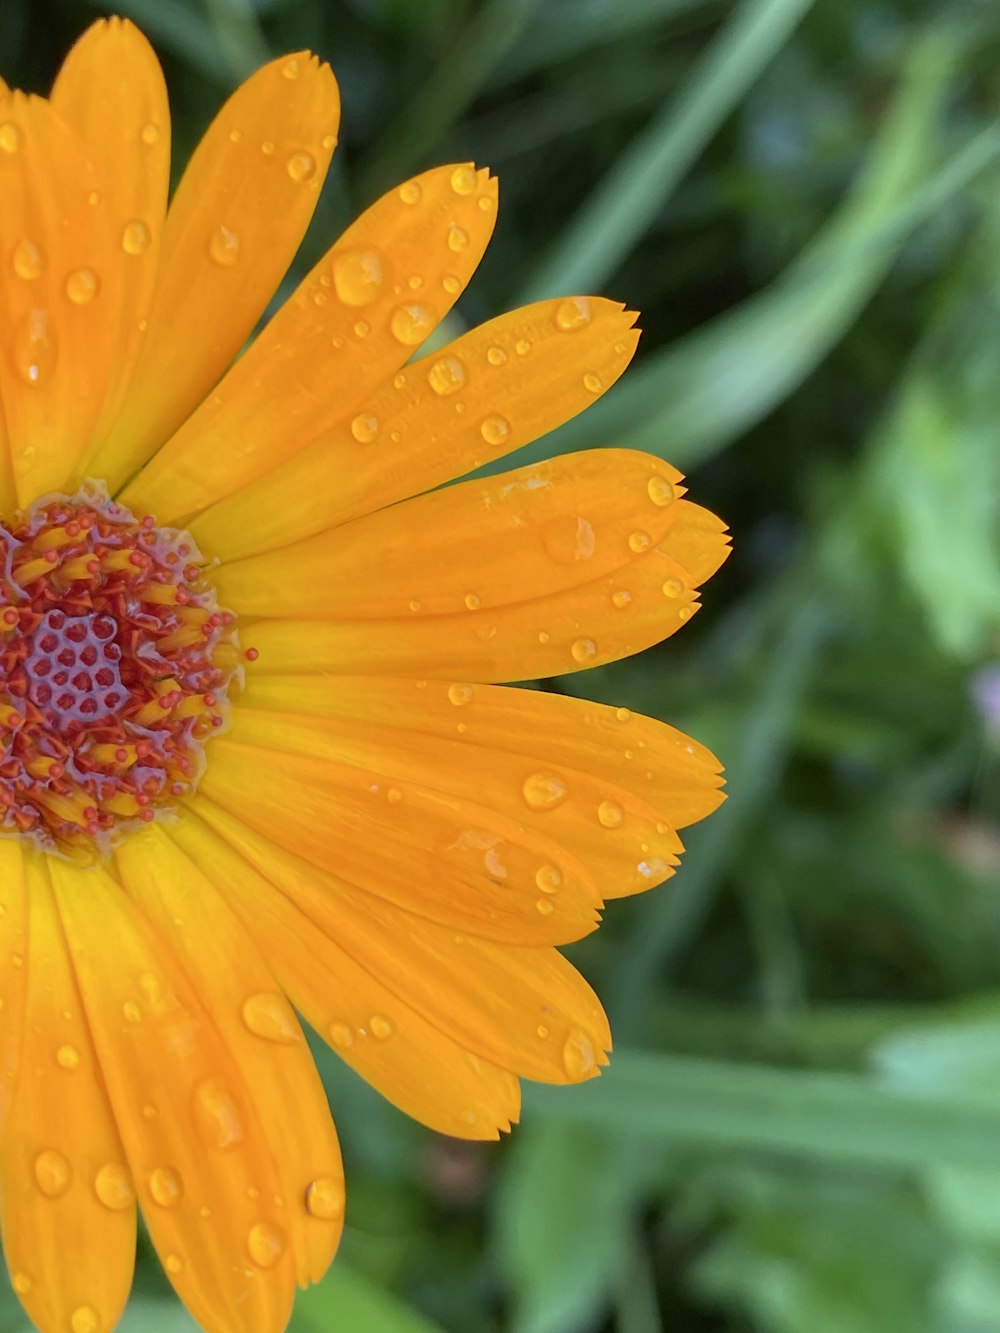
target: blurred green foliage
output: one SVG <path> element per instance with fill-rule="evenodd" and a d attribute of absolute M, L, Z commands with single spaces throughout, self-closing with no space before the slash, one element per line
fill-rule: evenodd
<path fill-rule="evenodd" d="M 983 0 L 137 0 L 121 3 L 158 44 L 171 87 L 180 163 L 231 86 L 265 57 L 308 44 L 332 62 L 345 94 L 344 138 L 297 274 L 380 189 L 433 162 L 474 158 L 500 172 L 503 204 L 496 240 L 448 333 L 538 294 L 599 289 L 642 311 L 645 335 L 634 370 L 590 412 L 523 456 L 619 441 L 659 453 L 691 471 L 695 495 L 731 521 L 737 546 L 692 628 L 657 652 L 548 686 L 626 704 L 686 726 L 726 759 L 733 795 L 720 814 L 693 833 L 681 874 L 652 897 L 614 904 L 603 930 L 573 952 L 610 1006 L 620 1052 L 601 1080 L 574 1090 L 529 1089 L 521 1130 L 497 1148 L 450 1143 L 409 1123 L 319 1051 L 344 1143 L 351 1201 L 343 1256 L 328 1281 L 299 1302 L 295 1333 L 890 1333 L 996 1333 L 1000 1319 L 1000 692 L 981 688 L 1000 642 L 1000 8 Z M 43 91 L 72 39 L 106 5 L 95 0 L 3 0 L 0 52 L 6 77 Z M 145 1247 L 125 1333 L 176 1333 L 189 1328 Z M 24 1328 L 14 1304 L 0 1302 L 0 1333 Z"/>

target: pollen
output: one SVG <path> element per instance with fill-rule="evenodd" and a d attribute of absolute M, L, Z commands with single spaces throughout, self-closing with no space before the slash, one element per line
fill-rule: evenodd
<path fill-rule="evenodd" d="M 140 518 L 111 499 L 101 484 L 88 482 L 74 496 L 46 495 L 0 531 L 0 833 L 24 837 L 45 850 L 80 860 L 105 852 L 122 832 L 153 820 L 194 788 L 204 769 L 206 741 L 226 723 L 229 690 L 239 676 L 241 661 L 233 614 L 219 606 L 201 554 L 186 532 L 157 525 L 151 516 Z"/>

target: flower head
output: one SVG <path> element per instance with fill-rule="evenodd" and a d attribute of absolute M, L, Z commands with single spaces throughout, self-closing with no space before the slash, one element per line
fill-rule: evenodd
<path fill-rule="evenodd" d="M 3 1245 L 16 1292 L 43 1333 L 109 1333 L 131 1284 L 138 1205 L 166 1272 L 192 1314 L 211 1333 L 277 1333 L 286 1323 L 295 1285 L 321 1277 L 338 1243 L 343 1214 L 342 1172 L 334 1126 L 295 1011 L 394 1103 L 444 1134 L 491 1139 L 518 1117 L 518 1077 L 568 1083 L 598 1074 L 611 1041 L 599 1000 L 555 948 L 595 929 L 604 899 L 650 888 L 672 874 L 682 848 L 677 831 L 719 804 L 719 765 L 705 749 L 666 725 L 605 706 L 496 685 L 598 665 L 657 643 L 685 623 L 727 550 L 722 523 L 684 498 L 679 473 L 657 459 L 626 450 L 594 451 L 443 489 L 435 488 L 534 439 L 581 410 L 619 377 L 635 349 L 634 317 L 606 299 L 574 297 L 514 310 L 419 360 L 412 357 L 465 288 L 495 224 L 496 181 L 464 163 L 423 173 L 375 203 L 340 239 L 233 365 L 300 242 L 335 144 L 339 98 L 331 71 L 305 52 L 266 65 L 232 96 L 200 144 L 167 210 L 170 123 L 162 75 L 147 41 L 127 21 L 98 22 L 70 53 L 48 100 L 5 90 L 0 98 L 0 538 L 0 1088 Z"/>

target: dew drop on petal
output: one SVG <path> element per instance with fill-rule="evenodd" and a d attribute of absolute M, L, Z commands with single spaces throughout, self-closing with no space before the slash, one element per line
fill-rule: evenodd
<path fill-rule="evenodd" d="M 178 1204 L 183 1194 L 183 1184 L 180 1176 L 177 1171 L 169 1167 L 157 1167 L 151 1174 L 149 1180 L 150 1193 L 155 1203 L 164 1208 L 172 1207 Z"/>
<path fill-rule="evenodd" d="M 376 438 L 379 428 L 379 423 L 377 417 L 370 413 L 361 413 L 351 421 L 351 432 L 355 440 L 361 443 L 370 443 Z"/>
<path fill-rule="evenodd" d="M 495 446 L 502 445 L 508 438 L 510 431 L 510 424 L 504 417 L 496 415 L 485 418 L 480 427 L 480 432 L 484 440 L 489 444 Z"/>
<path fill-rule="evenodd" d="M 597 1063 L 593 1045 L 589 1037 L 579 1028 L 571 1029 L 566 1039 L 563 1049 L 563 1064 L 568 1075 L 573 1079 L 586 1078 L 595 1071 Z"/>
<path fill-rule="evenodd" d="M 632 715 L 631 710 L 626 707 L 618 707 L 615 711 L 615 716 L 618 721 L 625 722 L 629 720 Z"/>
<path fill-rule="evenodd" d="M 462 284 L 459 278 L 454 275 L 445 275 L 442 279 L 442 285 L 445 291 L 451 295 L 457 295 L 461 290 Z"/>
<path fill-rule="evenodd" d="M 672 578 L 665 581 L 662 586 L 663 594 L 669 598 L 676 598 L 681 596 L 685 592 L 684 584 L 676 578 Z"/>
<path fill-rule="evenodd" d="M 609 829 L 620 827 L 624 819 L 624 811 L 620 803 L 608 800 L 601 802 L 598 808 L 598 819 L 602 826 Z"/>
<path fill-rule="evenodd" d="M 529 808 L 536 811 L 548 811 L 556 808 L 566 800 L 568 793 L 566 783 L 558 775 L 542 772 L 535 772 L 526 778 L 522 786 L 522 795 Z"/>
<path fill-rule="evenodd" d="M 451 176 L 451 186 L 455 193 L 462 196 L 472 195 L 476 187 L 477 180 L 475 171 L 469 166 L 460 166 L 454 170 Z"/>
<path fill-rule="evenodd" d="M 535 902 L 536 909 L 541 916 L 551 916 L 555 909 L 554 903 L 549 899 L 540 899 Z"/>
<path fill-rule="evenodd" d="M 334 1022 L 329 1025 L 328 1030 L 329 1038 L 333 1045 L 341 1049 L 347 1049 L 353 1044 L 354 1038 L 353 1032 L 347 1024 L 340 1022 Z"/>
<path fill-rule="evenodd" d="M 652 543 L 652 539 L 648 533 L 638 529 L 630 534 L 628 540 L 628 547 L 635 553 L 642 553 L 649 549 Z"/>
<path fill-rule="evenodd" d="M 32 280 L 41 275 L 45 265 L 45 261 L 43 253 L 39 246 L 26 238 L 19 242 L 12 253 L 11 262 L 14 273 L 19 277 L 25 280 Z"/>
<path fill-rule="evenodd" d="M 202 1081 L 195 1089 L 192 1100 L 192 1111 L 197 1133 L 206 1147 L 222 1150 L 230 1149 L 242 1142 L 246 1134 L 237 1105 L 225 1080 L 216 1076 Z"/>
<path fill-rule="evenodd" d="M 404 183 L 399 190 L 399 195 L 403 202 L 409 205 L 414 205 L 418 203 L 422 196 L 422 188 L 416 180 L 411 180 Z"/>
<path fill-rule="evenodd" d="M 18 126 L 9 121 L 0 125 L 0 151 L 8 154 L 12 154 L 18 151 L 22 142 L 22 133 Z"/>
<path fill-rule="evenodd" d="M 301 1041 L 301 1032 L 293 1010 L 286 997 L 277 991 L 253 993 L 243 1004 L 242 1015 L 244 1023 L 249 1031 L 265 1040 L 291 1046 Z"/>
<path fill-rule="evenodd" d="M 432 390 L 439 396 L 448 396 L 460 390 L 466 384 L 466 374 L 463 362 L 456 356 L 449 355 L 436 360 L 428 372 L 428 381 Z"/>
<path fill-rule="evenodd" d="M 317 165 L 315 158 L 309 153 L 305 151 L 300 151 L 293 154 L 288 160 L 286 165 L 287 171 L 292 180 L 298 183 L 303 183 L 312 179 L 316 175 Z"/>
<path fill-rule="evenodd" d="M 435 319 L 429 309 L 417 303 L 406 303 L 394 309 L 390 321 L 390 328 L 394 337 L 403 344 L 413 346 L 423 342 L 433 329 Z"/>
<path fill-rule="evenodd" d="M 358 320 L 354 326 L 354 331 L 357 337 L 362 338 L 367 337 L 371 331 L 371 326 L 369 322 L 365 320 Z"/>
<path fill-rule="evenodd" d="M 70 1319 L 70 1326 L 73 1333 L 100 1333 L 101 1322 L 97 1313 L 91 1306 L 81 1305 L 72 1312 Z"/>
<path fill-rule="evenodd" d="M 81 1057 L 78 1049 L 70 1044 L 63 1044 L 56 1050 L 56 1062 L 60 1068 L 69 1071 L 75 1070 L 79 1066 Z"/>
<path fill-rule="evenodd" d="M 658 475 L 650 478 L 647 484 L 647 492 L 651 501 L 658 506 L 662 507 L 671 503 L 675 497 L 674 487 L 667 478 Z"/>
<path fill-rule="evenodd" d="M 682 621 L 686 621 L 691 618 L 693 611 L 692 607 L 688 606 L 683 606 L 678 611 L 678 618 Z"/>
<path fill-rule="evenodd" d="M 376 1014 L 370 1019 L 369 1026 L 371 1032 L 374 1037 L 379 1040 L 385 1040 L 392 1036 L 394 1029 L 392 1023 L 382 1015 Z"/>
<path fill-rule="evenodd" d="M 340 300 L 351 306 L 363 306 L 369 304 L 377 298 L 385 282 L 385 269 L 381 255 L 375 250 L 369 249 L 345 250 L 335 254 L 332 263 L 332 272 L 335 289 Z"/>
<path fill-rule="evenodd" d="M 549 894 L 555 894 L 563 883 L 563 875 L 557 866 L 547 864 L 540 867 L 535 876 L 536 886 L 543 892 Z"/>
<path fill-rule="evenodd" d="M 93 301 L 100 292 L 100 281 L 96 273 L 91 269 L 86 267 L 75 270 L 68 275 L 65 286 L 66 293 L 71 302 L 77 305 L 86 305 Z"/>
<path fill-rule="evenodd" d="M 593 661 L 596 657 L 598 652 L 596 643 L 593 639 L 582 637 L 575 640 L 571 646 L 571 655 L 576 662 L 581 664 Z"/>
<path fill-rule="evenodd" d="M 616 609 L 624 609 L 632 602 L 632 594 L 627 590 L 622 589 L 614 592 L 611 597 L 612 603 Z"/>
<path fill-rule="evenodd" d="M 508 358 L 506 351 L 499 346 L 494 345 L 488 348 L 486 355 L 489 364 L 496 367 L 505 364 Z"/>
<path fill-rule="evenodd" d="M 135 1196 L 130 1176 L 124 1165 L 117 1163 L 108 1163 L 100 1168 L 94 1179 L 94 1191 L 99 1201 L 111 1211 L 122 1211 L 132 1206 Z"/>
<path fill-rule="evenodd" d="M 34 1177 L 39 1190 L 47 1197 L 56 1198 L 65 1193 L 71 1181 L 72 1171 L 68 1160 L 56 1150 L 46 1149 L 39 1153 L 34 1160 Z"/>
<path fill-rule="evenodd" d="M 147 250 L 151 242 L 151 235 L 148 227 L 142 220 L 133 220 L 127 223 L 122 233 L 121 244 L 124 251 L 129 255 L 138 256 Z"/>
<path fill-rule="evenodd" d="M 279 1262 L 285 1250 L 285 1238 L 281 1229 L 270 1223 L 260 1222 L 251 1227 L 247 1237 L 247 1250 L 252 1261 L 260 1268 L 269 1269 Z"/>
<path fill-rule="evenodd" d="M 473 685 L 456 683 L 449 686 L 447 692 L 449 700 L 454 706 L 463 706 L 471 702 L 474 697 L 475 691 Z"/>
<path fill-rule="evenodd" d="M 282 68 L 282 73 L 285 78 L 291 81 L 297 80 L 301 72 L 301 66 L 299 60 L 295 58 L 290 58 Z"/>
<path fill-rule="evenodd" d="M 148 123 L 143 128 L 141 132 L 142 141 L 148 146 L 153 146 L 159 141 L 160 133 L 158 126 L 152 123 Z"/>
<path fill-rule="evenodd" d="M 474 592 L 470 592 L 464 595 L 464 604 L 468 610 L 476 610 L 480 608 L 481 604 L 481 599 L 480 595 Z"/>
<path fill-rule="evenodd" d="M 164 1267 L 169 1274 L 176 1276 L 182 1272 L 185 1266 L 183 1259 L 176 1254 L 172 1254 L 167 1255 L 164 1261 Z"/>
<path fill-rule="evenodd" d="M 22 380 L 34 388 L 46 383 L 54 367 L 56 359 L 56 345 L 54 335 L 50 330 L 48 311 L 42 308 L 28 310 L 14 332 L 12 350 L 14 366 Z"/>
<path fill-rule="evenodd" d="M 225 225 L 219 224 L 213 231 L 209 241 L 209 254 L 212 260 L 221 267 L 231 267 L 238 261 L 240 249 L 240 243 L 238 235 Z"/>
<path fill-rule="evenodd" d="M 591 372 L 586 372 L 583 377 L 583 383 L 585 388 L 590 392 L 596 394 L 600 393 L 604 386 L 601 377 L 595 373 Z"/>
<path fill-rule="evenodd" d="M 142 1022 L 142 1016 L 141 1011 L 137 1003 L 130 999 L 123 1004 L 123 1015 L 127 1022 L 134 1025 Z"/>
<path fill-rule="evenodd" d="M 24 1271 L 16 1271 L 12 1277 L 12 1285 L 15 1291 L 20 1295 L 26 1295 L 32 1288 L 33 1284 L 31 1278 Z"/>
<path fill-rule="evenodd" d="M 555 322 L 558 329 L 564 332 L 570 332 L 575 331 L 587 325 L 591 318 L 591 308 L 589 299 L 584 297 L 576 297 L 563 300 L 556 308 L 555 317 Z"/>
<path fill-rule="evenodd" d="M 515 351 L 518 356 L 525 356 L 530 352 L 532 344 L 528 339 L 520 339 L 515 344 Z"/>
<path fill-rule="evenodd" d="M 310 1216 L 322 1220 L 338 1220 L 344 1211 L 344 1189 L 341 1181 L 333 1177 L 318 1177 L 309 1184 L 305 1192 L 305 1207 Z"/>
<path fill-rule="evenodd" d="M 460 252 L 468 248 L 470 241 L 469 234 L 462 228 L 456 224 L 452 224 L 449 229 L 447 243 L 450 250 L 455 253 Z"/>

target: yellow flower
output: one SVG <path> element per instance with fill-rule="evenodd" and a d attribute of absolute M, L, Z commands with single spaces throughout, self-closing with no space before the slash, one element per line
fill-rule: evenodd
<path fill-rule="evenodd" d="M 212 1333 L 265 1333 L 285 1327 L 295 1287 L 324 1273 L 339 1240 L 344 1196 L 337 1139 L 295 1010 L 393 1103 L 444 1134 L 491 1139 L 518 1117 L 518 1077 L 569 1083 L 597 1074 L 611 1042 L 600 1002 L 555 948 L 593 931 L 603 899 L 647 889 L 672 873 L 682 847 L 676 833 L 720 802 L 717 761 L 679 731 L 619 709 L 494 685 L 603 664 L 666 638 L 696 610 L 696 588 L 726 556 L 723 524 L 682 497 L 679 474 L 657 459 L 625 450 L 594 451 L 441 490 L 436 487 L 539 436 L 582 409 L 620 376 L 637 343 L 631 314 L 597 297 L 543 302 L 491 321 L 423 360 L 409 360 L 465 288 L 495 225 L 496 181 L 465 164 L 425 172 L 378 201 L 346 233 L 230 369 L 302 239 L 336 140 L 339 97 L 330 69 L 305 52 L 267 65 L 234 94 L 202 140 L 166 212 L 170 122 L 162 74 L 147 41 L 128 22 L 98 22 L 69 55 L 48 101 L 4 89 L 0 107 L 0 396 L 2 400 L 0 634 L 0 1086 L 3 1243 L 15 1290 L 43 1333 L 107 1333 L 123 1309 L 132 1275 L 137 1201 L 166 1272 L 193 1316 Z"/>

